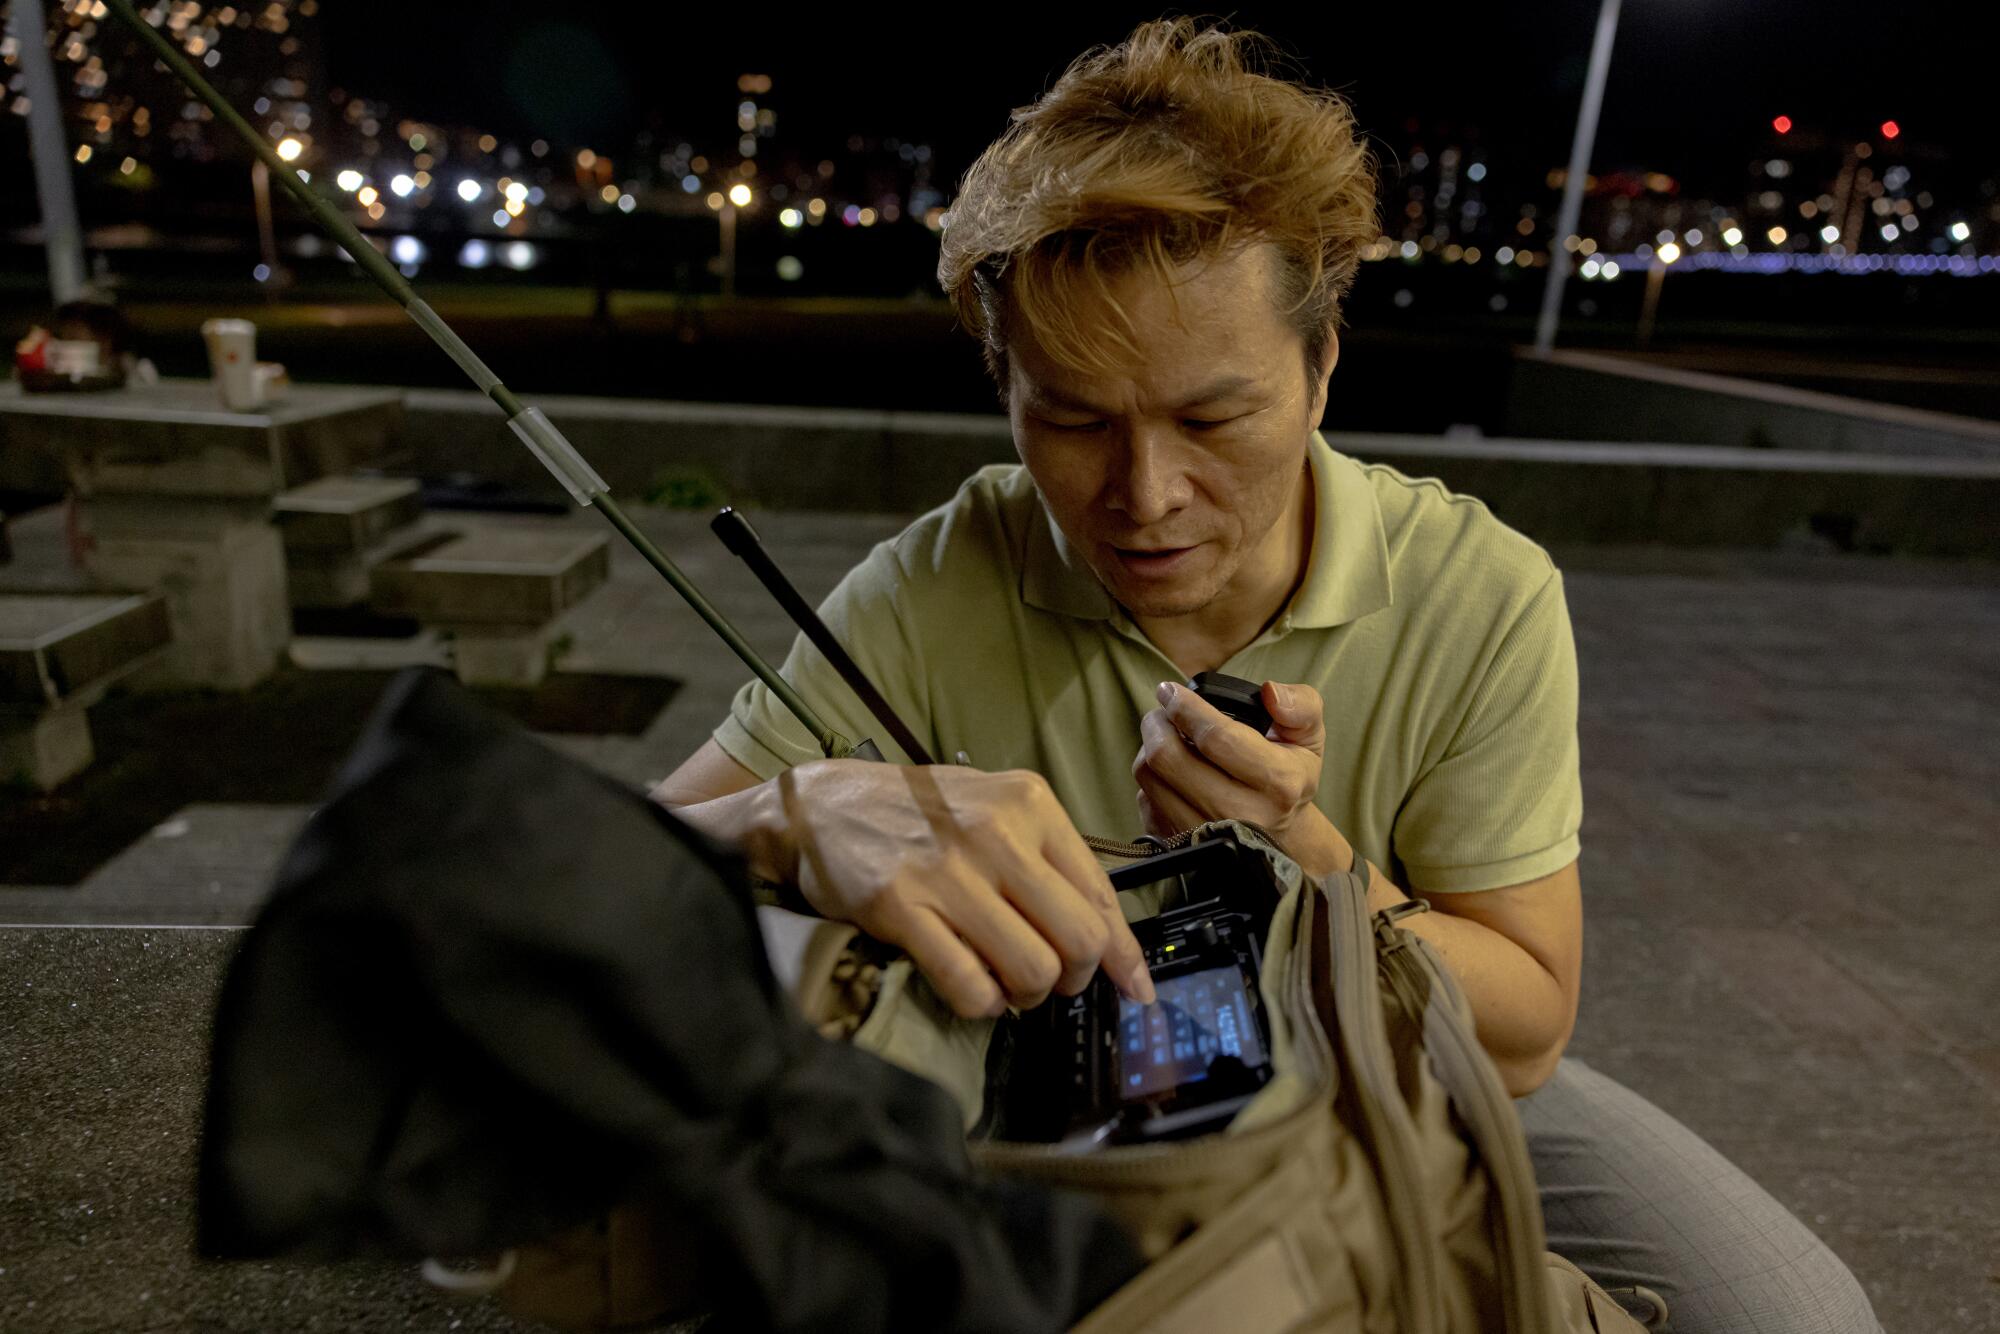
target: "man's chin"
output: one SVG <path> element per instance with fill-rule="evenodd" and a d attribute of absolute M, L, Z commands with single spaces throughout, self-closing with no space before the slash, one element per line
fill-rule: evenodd
<path fill-rule="evenodd" d="M 1118 599 L 1130 615 L 1137 619 L 1158 620 L 1193 614 L 1209 604 L 1212 598 L 1196 593 L 1177 598 L 1152 593 L 1144 597 L 1122 596 Z"/>
<path fill-rule="evenodd" d="M 1126 559 L 1120 548 L 1100 548 L 1091 563 L 1102 586 L 1132 615 L 1142 618 L 1163 618 L 1187 615 L 1202 609 L 1220 595 L 1228 575 L 1213 544 L 1203 543 L 1183 550 L 1178 558 L 1159 563 Z"/>
<path fill-rule="evenodd" d="M 1115 575 L 1110 580 L 1099 576 L 1118 603 L 1134 617 L 1152 619 L 1188 615 L 1200 610 L 1214 600 L 1217 591 L 1209 586 L 1210 580 L 1163 583 L 1140 581 Z"/>

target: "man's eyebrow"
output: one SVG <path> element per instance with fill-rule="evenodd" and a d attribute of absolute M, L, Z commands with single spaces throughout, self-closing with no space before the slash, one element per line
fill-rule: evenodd
<path fill-rule="evenodd" d="M 1253 377 L 1238 375 L 1222 377 L 1201 388 L 1184 401 L 1180 406 L 1189 407 L 1203 405 L 1228 397 L 1255 386 L 1257 382 Z"/>
<path fill-rule="evenodd" d="M 1223 376 L 1200 387 L 1186 398 L 1179 406 L 1183 408 L 1202 406 L 1257 386 L 1255 377 L 1240 375 Z M 1073 396 L 1053 387 L 1032 386 L 1027 396 L 1036 404 L 1097 416 L 1111 415 L 1102 408 L 1081 398 Z"/>

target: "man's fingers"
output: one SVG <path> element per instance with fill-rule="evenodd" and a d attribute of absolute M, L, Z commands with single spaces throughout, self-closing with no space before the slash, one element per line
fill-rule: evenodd
<path fill-rule="evenodd" d="M 1259 786 L 1253 774 L 1230 772 L 1195 748 L 1195 744 L 1178 729 L 1167 710 L 1155 709 L 1144 716 L 1141 722 L 1142 746 L 1133 774 L 1143 782 L 1145 769 L 1185 799 L 1186 805 L 1216 811 L 1240 809 Z M 1247 734 L 1250 730 L 1225 719 L 1225 723 Z"/>
<path fill-rule="evenodd" d="M 1104 925 L 1103 942 L 1096 961 L 1123 995 L 1150 1005 L 1156 997 L 1143 953 L 1124 915 L 1108 876 L 1072 826 L 1065 822 L 1050 826 L 1041 853 Z M 1086 971 L 1083 982 L 1090 980 Z"/>
<path fill-rule="evenodd" d="M 945 915 L 966 945 L 982 958 L 1011 1005 L 1027 1009 L 1044 1001 L 1063 976 L 1063 963 L 1056 950 L 998 890 L 977 873 L 969 870 L 956 877 L 954 887 L 939 886 L 939 911 Z"/>
<path fill-rule="evenodd" d="M 1100 954 L 1101 965 L 1115 986 L 1127 997 L 1151 1003 L 1155 994 L 1142 951 L 1125 918 L 1108 877 L 1047 785 L 1041 782 L 1028 798 L 1041 834 L 1040 854 L 1098 916 L 1105 929 L 1105 939 Z"/>
<path fill-rule="evenodd" d="M 1005 997 L 984 962 L 929 905 L 917 905 L 894 914 L 889 920 L 868 926 L 871 934 L 904 950 L 954 1012 L 965 1018 L 995 1018 L 1005 1011 Z"/>
<path fill-rule="evenodd" d="M 1274 768 L 1269 739 L 1224 714 L 1189 688 L 1175 684 L 1162 711 L 1169 725 L 1183 737 L 1196 755 L 1212 766 L 1249 785 L 1259 785 Z"/>
<path fill-rule="evenodd" d="M 1103 957 L 1109 941 L 1108 924 L 1086 896 L 1049 862 L 1032 855 L 1009 858 L 1014 863 L 1003 873 L 1002 888 L 1009 901 L 1054 950 L 1062 967 L 1054 989 L 1074 996 L 1087 985 Z"/>
<path fill-rule="evenodd" d="M 1262 700 L 1273 719 L 1272 733 L 1277 741 L 1322 752 L 1324 744 L 1324 702 L 1317 689 L 1307 684 L 1267 682 L 1262 686 Z"/>
<path fill-rule="evenodd" d="M 1206 823 L 1211 817 L 1205 814 L 1161 776 L 1149 770 L 1139 773 L 1138 778 L 1141 794 L 1150 806 L 1152 819 L 1168 833 L 1176 833 Z"/>
<path fill-rule="evenodd" d="M 1006 1000 L 1025 1006 L 1041 1002 L 1055 986 L 1080 990 L 1100 965 L 1127 996 L 1148 1001 L 1153 995 L 1142 952 L 1102 871 L 1044 778 L 1021 770 L 992 774 L 944 765 L 921 769 L 827 760 L 798 767 L 784 807 L 800 888 L 824 914 L 849 921 L 906 951 L 952 1009 L 963 1016 L 997 1015 Z"/>

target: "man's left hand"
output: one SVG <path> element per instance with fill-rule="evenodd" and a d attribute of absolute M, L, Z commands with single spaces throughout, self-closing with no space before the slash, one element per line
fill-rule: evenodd
<path fill-rule="evenodd" d="M 1312 874 L 1347 868 L 1352 849 L 1315 804 L 1323 759 L 1325 736 L 1322 698 L 1310 685 L 1266 682 L 1261 696 L 1274 724 L 1265 736 L 1223 714 L 1185 685 L 1168 681 L 1160 687 L 1161 706 L 1142 719 L 1142 746 L 1131 771 L 1139 786 L 1138 803 L 1146 832 L 1162 837 L 1210 820 L 1238 818 L 1266 829 Z"/>

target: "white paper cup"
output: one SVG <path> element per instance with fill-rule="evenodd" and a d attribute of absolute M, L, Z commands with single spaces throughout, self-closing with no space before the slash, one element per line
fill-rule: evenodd
<path fill-rule="evenodd" d="M 281 364 L 259 361 L 254 367 L 255 392 L 258 405 L 269 406 L 284 397 L 290 386 L 288 374 L 285 367 Z"/>
<path fill-rule="evenodd" d="M 252 322 L 240 319 L 209 319 L 202 324 L 201 330 L 207 345 L 213 378 L 224 406 L 233 411 L 248 410 L 261 402 L 254 352 L 255 327 Z"/>

